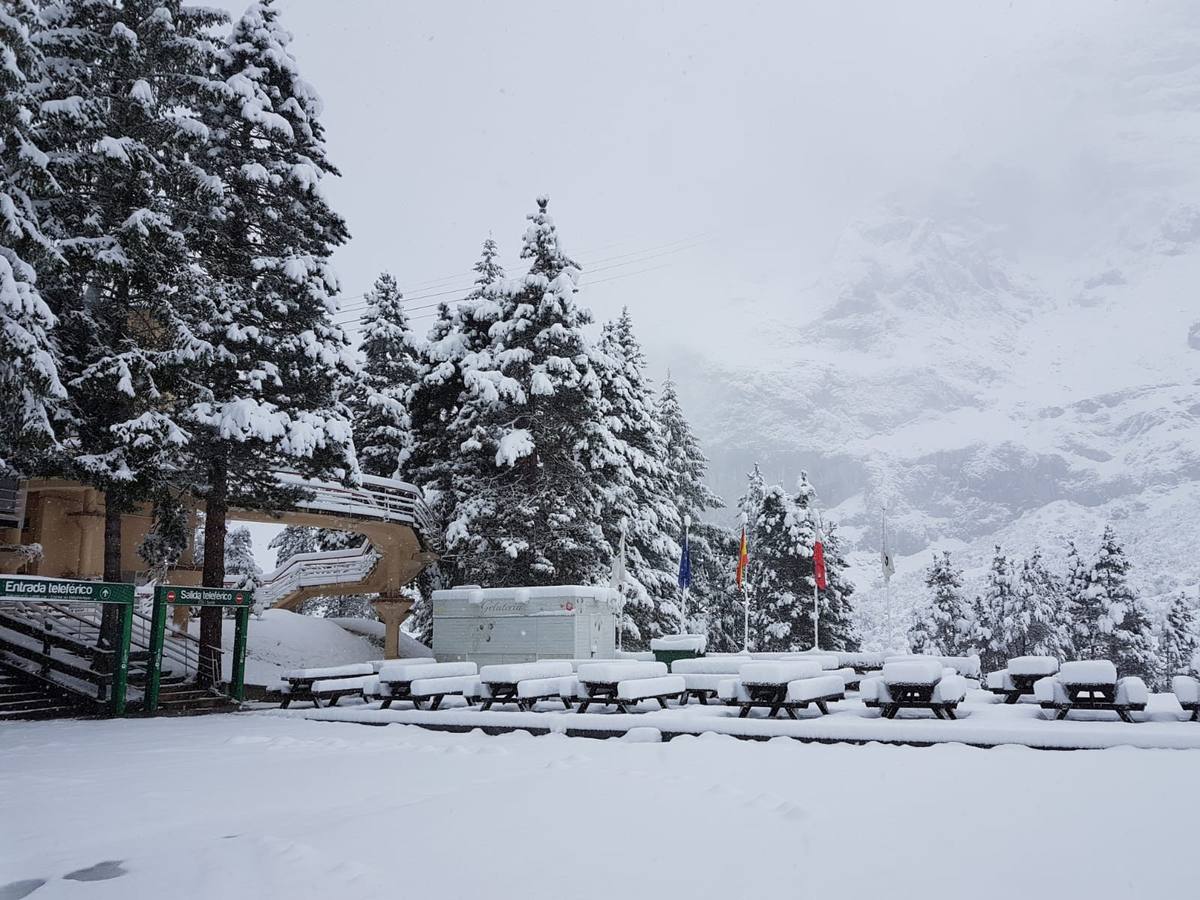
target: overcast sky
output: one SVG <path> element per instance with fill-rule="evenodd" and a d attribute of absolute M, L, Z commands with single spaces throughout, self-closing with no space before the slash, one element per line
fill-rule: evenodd
<path fill-rule="evenodd" d="M 548 193 L 564 246 L 584 266 L 584 299 L 603 320 L 628 303 L 657 374 L 681 347 L 752 361 L 758 340 L 754 323 L 764 310 L 801 322 L 820 297 L 819 281 L 846 224 L 886 204 L 985 204 L 1029 243 L 1066 232 L 1052 217 L 1053 208 L 1085 209 L 1098 184 L 1077 178 L 1082 156 L 1122 101 L 1119 59 L 1168 31 L 1183 5 L 1127 0 L 959 2 L 793 2 L 416 3 L 397 0 L 280 0 L 303 73 L 324 98 L 329 154 L 343 174 L 325 188 L 350 225 L 353 240 L 336 255 L 350 326 L 376 273 L 387 268 L 404 289 L 418 327 L 428 325 L 432 304 L 465 290 L 481 241 L 491 233 L 514 268 L 525 217 L 540 192 Z M 224 0 L 235 16 L 245 5 Z"/>
<path fill-rule="evenodd" d="M 514 262 L 524 221 L 537 193 L 549 192 L 565 246 L 584 264 L 588 303 L 604 318 L 628 303 L 652 348 L 676 333 L 685 342 L 720 342 L 725 318 L 739 297 L 768 298 L 782 307 L 804 307 L 803 286 L 818 276 L 844 224 L 887 198 L 944 191 L 956 168 L 1017 156 L 1055 166 L 1089 122 L 1089 99 L 1062 67 L 1091 51 L 1102 58 L 1112 40 L 1153 23 L 1163 8 L 1142 2 L 848 3 L 413 3 L 394 0 L 281 0 L 303 72 L 323 96 L 330 154 L 343 173 L 327 190 L 349 223 L 353 239 L 336 257 L 350 311 L 381 268 L 392 271 L 417 308 L 454 296 L 489 232 L 499 241 L 506 260 Z M 243 4 L 225 3 L 236 16 Z"/>

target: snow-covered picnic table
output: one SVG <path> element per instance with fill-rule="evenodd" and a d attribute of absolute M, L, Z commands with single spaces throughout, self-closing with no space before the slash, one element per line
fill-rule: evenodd
<path fill-rule="evenodd" d="M 284 683 L 279 689 L 283 698 L 279 708 L 288 708 L 294 701 L 308 701 L 319 707 L 322 697 L 335 704 L 340 697 L 360 693 L 375 671 L 370 662 L 338 666 L 301 669 L 289 671 L 282 676 Z"/>
<path fill-rule="evenodd" d="M 1131 712 L 1144 712 L 1150 694 L 1142 679 L 1132 676 L 1119 678 L 1115 665 L 1106 659 L 1065 662 L 1057 674 L 1042 678 L 1035 683 L 1035 695 L 1043 710 L 1054 711 L 1056 719 L 1065 719 L 1072 710 L 1112 711 L 1123 721 L 1133 723 Z"/>
<path fill-rule="evenodd" d="M 436 662 L 430 659 L 388 661 L 379 669 L 379 695 L 382 701 L 381 708 L 388 709 L 394 701 L 402 700 L 412 701 L 416 706 L 422 700 L 433 699 L 435 709 L 445 695 L 465 695 L 463 691 L 474 691 L 477 680 L 478 666 L 473 662 Z"/>
<path fill-rule="evenodd" d="M 839 674 L 826 674 L 822 659 L 774 661 L 758 660 L 745 663 L 739 669 L 738 677 L 722 681 L 718 689 L 718 698 L 728 705 L 739 707 L 739 718 L 747 718 L 752 708 L 768 708 L 768 719 L 783 711 L 791 718 L 796 718 L 795 711 L 815 704 L 823 715 L 828 712 L 828 703 L 844 699 L 845 681 Z"/>
<path fill-rule="evenodd" d="M 495 704 L 515 704 L 522 711 L 532 710 L 538 701 L 559 699 L 569 709 L 578 682 L 574 674 L 574 668 L 570 660 L 544 660 L 535 662 L 484 666 L 479 672 L 481 709 L 487 711 Z"/>
<path fill-rule="evenodd" d="M 612 662 L 586 663 L 578 667 L 576 693 L 579 702 L 577 713 L 586 713 L 591 704 L 613 705 L 622 713 L 628 712 L 630 707 L 645 699 L 654 699 L 665 709 L 667 699 L 678 699 L 686 692 L 683 676 L 668 675 L 667 666 L 660 662 L 619 660 Z"/>
<path fill-rule="evenodd" d="M 957 706 L 965 698 L 966 680 L 953 669 L 944 667 L 938 659 L 910 659 L 885 663 L 880 675 L 864 679 L 860 686 L 861 699 L 868 708 L 880 708 L 883 718 L 894 719 L 900 709 L 929 709 L 939 718 L 955 719 Z"/>
<path fill-rule="evenodd" d="M 1034 684 L 1042 678 L 1056 674 L 1059 669 L 1059 661 L 1053 657 L 1045 656 L 1024 656 L 1010 659 L 1005 669 L 988 673 L 985 686 L 988 691 L 1004 698 L 1006 704 L 1015 704 L 1024 696 L 1034 696 Z"/>

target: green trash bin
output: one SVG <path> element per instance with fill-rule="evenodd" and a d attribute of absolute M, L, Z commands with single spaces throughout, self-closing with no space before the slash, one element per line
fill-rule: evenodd
<path fill-rule="evenodd" d="M 652 641 L 651 648 L 656 660 L 666 664 L 669 668 L 674 661 L 682 659 L 691 659 L 703 657 L 705 653 L 705 642 L 703 636 L 697 635 L 668 635 Z"/>

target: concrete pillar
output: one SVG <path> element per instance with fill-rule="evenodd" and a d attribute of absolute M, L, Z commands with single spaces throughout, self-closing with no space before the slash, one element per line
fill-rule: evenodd
<path fill-rule="evenodd" d="M 397 659 L 399 655 L 399 638 L 400 626 L 409 616 L 413 603 L 411 599 L 395 595 L 382 594 L 372 602 L 372 606 L 385 625 L 385 638 L 384 659 Z"/>

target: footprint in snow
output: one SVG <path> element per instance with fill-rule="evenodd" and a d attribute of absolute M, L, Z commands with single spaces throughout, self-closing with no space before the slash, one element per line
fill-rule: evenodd
<path fill-rule="evenodd" d="M 0 886 L 0 900 L 21 900 L 31 894 L 46 883 L 46 879 L 25 879 L 27 880 L 14 881 Z"/>
<path fill-rule="evenodd" d="M 67 880 L 86 882 L 108 880 L 123 876 L 128 872 L 121 864 L 122 860 L 110 860 L 100 862 L 91 866 L 73 871 L 63 876 Z"/>

